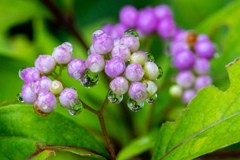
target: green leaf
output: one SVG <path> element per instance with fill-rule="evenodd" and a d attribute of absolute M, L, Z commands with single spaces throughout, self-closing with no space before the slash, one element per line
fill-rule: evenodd
<path fill-rule="evenodd" d="M 0 108 L 0 146 L 5 146 L 0 148 L 0 159 L 26 159 L 37 151 L 36 143 L 40 143 L 40 146 L 57 145 L 72 146 L 85 148 L 91 150 L 87 153 L 93 156 L 96 154 L 102 155 L 102 158 L 109 158 L 108 154 L 102 146 L 83 128 L 73 121 L 55 112 L 46 117 L 41 117 L 35 114 L 33 110 L 32 105 L 19 104 L 17 105 L 13 105 L 5 106 Z M 57 147 L 48 148 L 48 150 L 55 149 L 64 149 L 61 147 L 55 146 Z M 78 150 L 82 153 L 81 149 L 76 149 Z"/>
<path fill-rule="evenodd" d="M 227 64 L 227 70 L 229 74 L 231 84 L 229 88 L 224 92 L 213 86 L 210 86 L 199 91 L 197 95 L 191 102 L 186 110 L 184 110 L 177 120 L 173 123 L 168 122 L 163 125 L 160 130 L 158 138 L 154 151 L 153 159 L 162 159 L 166 160 L 179 159 L 192 159 L 207 153 L 212 152 L 216 150 L 238 142 L 240 141 L 240 130 L 239 126 L 240 122 L 240 87 L 239 83 L 240 75 L 240 63 L 237 58 L 234 63 Z"/>

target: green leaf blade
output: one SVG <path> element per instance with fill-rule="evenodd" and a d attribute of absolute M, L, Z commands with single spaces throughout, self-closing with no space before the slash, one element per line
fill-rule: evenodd
<path fill-rule="evenodd" d="M 105 157 L 109 157 L 108 153 L 105 150 L 89 133 L 75 122 L 57 113 L 53 112 L 47 117 L 41 117 L 35 114 L 31 105 L 17 105 L 13 105 L 5 106 L 0 108 L 0 146 L 5 146 L 0 148 L 0 159 L 12 159 L 16 158 L 16 154 L 18 159 L 25 159 L 30 156 L 37 151 L 36 143 L 40 143 L 42 145 L 56 145 L 73 146 L 85 148 L 91 150 L 89 153 L 94 155 L 96 151 L 96 153 Z"/>
<path fill-rule="evenodd" d="M 213 86 L 210 86 L 204 89 L 200 90 L 196 97 L 192 101 L 187 109 L 183 111 L 175 123 L 166 123 L 161 127 L 157 143 L 156 144 L 154 152 L 153 159 L 162 159 L 166 160 L 175 159 L 192 159 L 202 155 L 216 150 L 238 142 L 240 141 L 240 137 L 239 134 L 240 130 L 239 126 L 240 122 L 240 88 L 239 84 L 240 74 L 239 75 L 240 67 L 240 61 L 237 61 L 227 66 L 227 70 L 230 78 L 231 84 L 228 90 L 224 92 L 220 90 Z"/>

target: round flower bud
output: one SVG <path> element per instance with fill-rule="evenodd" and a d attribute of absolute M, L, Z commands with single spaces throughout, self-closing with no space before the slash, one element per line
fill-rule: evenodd
<path fill-rule="evenodd" d="M 55 94 L 53 95 L 58 95 L 62 92 L 63 88 L 63 86 L 61 82 L 56 80 L 52 81 L 52 82 L 49 89 L 51 93 Z"/>
<path fill-rule="evenodd" d="M 148 97 L 152 97 L 157 91 L 158 89 L 157 85 L 152 81 L 148 80 L 144 82 L 148 85 L 146 85 L 147 87 Z"/>
<path fill-rule="evenodd" d="M 111 54 L 114 59 L 114 57 L 118 57 L 120 58 L 125 62 L 127 62 L 129 60 L 131 53 L 128 47 L 127 47 L 123 45 L 119 45 L 117 46 L 116 46 L 112 49 Z"/>
<path fill-rule="evenodd" d="M 105 54 L 109 53 L 112 49 L 114 45 L 114 42 L 112 38 L 110 37 L 112 36 L 110 36 L 105 33 L 104 33 L 100 35 L 93 40 L 93 47 L 96 52 L 96 53 L 101 54 Z"/>
<path fill-rule="evenodd" d="M 194 90 L 188 90 L 184 91 L 184 92 L 182 96 L 182 101 L 187 104 L 196 96 L 196 91 Z"/>
<path fill-rule="evenodd" d="M 208 76 L 200 76 L 196 79 L 195 84 L 195 89 L 198 90 L 199 90 L 210 85 L 212 82 L 211 78 Z"/>
<path fill-rule="evenodd" d="M 107 24 L 103 26 L 102 29 L 106 34 L 110 35 L 113 25 L 111 24 Z"/>
<path fill-rule="evenodd" d="M 110 33 L 110 34 L 113 39 L 120 38 L 121 38 L 123 34 L 127 29 L 127 27 L 122 24 L 117 24 L 113 26 L 112 25 L 112 29 Z"/>
<path fill-rule="evenodd" d="M 56 110 L 57 105 L 57 101 L 55 96 L 52 93 L 48 92 L 43 92 L 41 93 L 40 93 L 37 99 L 34 104 L 35 105 L 37 105 L 40 110 L 44 113 L 49 113 L 53 111 L 55 108 Z"/>
<path fill-rule="evenodd" d="M 52 80 L 45 76 L 42 76 L 41 78 L 35 81 L 31 84 L 32 91 L 37 94 L 41 93 L 42 92 L 48 92 L 49 90 L 49 88 L 52 82 Z"/>
<path fill-rule="evenodd" d="M 52 54 L 53 57 L 58 64 L 66 64 L 71 61 L 73 53 L 72 52 L 73 48 L 71 43 L 67 42 L 66 42 L 61 45 L 55 48 L 54 49 L 54 50 Z"/>
<path fill-rule="evenodd" d="M 144 75 L 146 79 L 152 80 L 156 80 L 158 77 L 160 73 L 159 72 L 158 66 L 153 62 L 146 62 L 144 66 L 145 75 Z"/>
<path fill-rule="evenodd" d="M 214 44 L 210 41 L 206 40 L 201 40 L 203 41 L 199 41 L 195 43 L 194 48 L 196 52 L 199 56 L 200 57 L 210 59 L 214 56 L 215 50 Z"/>
<path fill-rule="evenodd" d="M 128 93 L 130 98 L 136 101 L 136 102 L 143 103 L 147 98 L 148 94 L 146 86 L 144 84 L 140 82 L 135 82 L 130 85 Z"/>
<path fill-rule="evenodd" d="M 167 17 L 163 19 L 158 22 L 157 27 L 157 31 L 160 36 L 164 38 L 169 38 L 173 37 L 176 31 L 176 26 L 172 18 L 168 17 Z"/>
<path fill-rule="evenodd" d="M 32 104 L 36 101 L 37 97 L 36 93 L 33 92 L 31 88 L 31 84 L 29 83 L 25 84 L 22 86 L 22 98 L 25 103 Z"/>
<path fill-rule="evenodd" d="M 105 62 L 102 56 L 98 54 L 93 54 L 89 55 L 85 63 L 86 66 L 91 72 L 96 73 L 100 72 L 104 69 L 105 63 Z"/>
<path fill-rule="evenodd" d="M 132 82 L 136 82 L 141 80 L 143 78 L 144 74 L 144 70 L 141 66 L 140 64 L 136 63 L 131 63 L 133 64 L 129 64 L 126 69 L 125 72 L 125 74 L 126 78 Z"/>
<path fill-rule="evenodd" d="M 143 55 L 145 54 L 139 53 L 135 53 L 137 52 L 133 53 L 130 57 L 130 63 L 138 63 L 143 66 L 145 64 L 146 60 L 145 56 Z"/>
<path fill-rule="evenodd" d="M 131 52 L 135 52 L 138 51 L 138 50 L 140 46 L 139 39 L 137 37 L 130 35 L 125 35 L 121 40 L 121 44 L 122 44 L 130 49 Z"/>
<path fill-rule="evenodd" d="M 109 77 L 113 78 L 119 76 L 123 73 L 125 69 L 125 65 L 124 61 L 120 58 L 118 57 L 114 57 L 116 58 L 111 59 L 106 62 L 105 68 L 105 72 Z"/>
<path fill-rule="evenodd" d="M 121 45 L 121 39 L 120 38 L 116 38 L 114 41 L 114 47 L 120 45 Z"/>
<path fill-rule="evenodd" d="M 174 55 L 178 52 L 184 50 L 189 50 L 189 45 L 183 41 L 173 41 L 170 46 L 170 52 L 173 56 Z"/>
<path fill-rule="evenodd" d="M 104 33 L 104 31 L 102 30 L 97 30 L 93 32 L 91 36 L 92 41 L 93 40 L 100 35 Z"/>
<path fill-rule="evenodd" d="M 177 84 L 182 87 L 184 88 L 188 88 L 192 86 L 195 78 L 193 74 L 191 73 L 193 72 L 187 71 L 182 71 L 177 75 L 176 80 Z"/>
<path fill-rule="evenodd" d="M 202 41 L 209 40 L 208 36 L 205 34 L 199 34 L 197 37 L 197 41 Z"/>
<path fill-rule="evenodd" d="M 189 50 L 182 50 L 178 52 L 174 55 L 173 60 L 174 65 L 177 69 L 182 70 L 186 70 L 190 69 L 194 66 L 195 58 L 194 54 Z"/>
<path fill-rule="evenodd" d="M 151 7 L 147 7 L 143 9 L 142 8 L 139 12 L 139 15 L 137 21 L 137 28 L 148 34 L 153 33 L 155 31 L 157 23 L 157 18 L 155 16 L 154 11 Z"/>
<path fill-rule="evenodd" d="M 148 56 L 145 52 L 141 51 L 137 51 L 136 53 L 142 53 L 140 54 L 144 55 L 146 63 L 148 60 Z"/>
<path fill-rule="evenodd" d="M 110 86 L 111 89 L 114 93 L 118 95 L 122 95 L 126 93 L 127 92 L 129 87 L 128 82 L 125 78 L 121 77 L 117 77 L 115 78 L 111 81 L 109 86 Z"/>
<path fill-rule="evenodd" d="M 208 59 L 203 58 L 199 58 L 197 59 L 196 60 L 194 66 L 194 71 L 195 69 L 196 73 L 201 74 L 205 74 L 209 71 L 210 67 L 210 65 Z"/>
<path fill-rule="evenodd" d="M 37 68 L 33 67 L 27 67 L 23 70 L 22 75 L 22 80 L 26 83 L 30 83 L 34 81 L 39 79 L 40 77 L 40 73 Z"/>
<path fill-rule="evenodd" d="M 119 17 L 120 18 L 120 22 L 129 28 L 135 28 L 138 15 L 138 12 L 136 8 L 132 6 L 128 5 L 126 6 L 125 6 L 121 9 Z"/>
<path fill-rule="evenodd" d="M 182 91 L 183 93 L 182 87 L 181 87 L 177 85 L 172 85 L 174 86 L 171 86 L 169 90 L 169 94 L 173 97 L 178 98 L 182 96 Z"/>
<path fill-rule="evenodd" d="M 188 32 L 184 30 L 179 30 L 178 32 L 177 30 L 174 36 L 174 41 L 179 42 L 179 41 L 186 42 L 186 40 Z"/>
<path fill-rule="evenodd" d="M 52 56 L 48 55 L 39 55 L 37 59 L 35 61 L 35 67 L 42 73 L 43 73 L 47 74 L 51 72 L 55 69 L 56 63 L 56 62 Z"/>
<path fill-rule="evenodd" d="M 93 47 L 93 45 L 91 45 L 89 51 L 88 49 L 88 54 L 91 54 L 96 53 L 96 52 Z"/>
<path fill-rule="evenodd" d="M 154 13 L 157 18 L 158 19 L 162 19 L 166 17 L 172 17 L 172 12 L 167 5 L 158 5 L 160 6 L 156 6 L 154 9 Z"/>
<path fill-rule="evenodd" d="M 85 63 L 84 61 L 78 58 L 74 58 L 76 59 L 72 59 L 69 63 L 67 67 L 68 72 L 69 76 L 70 76 L 74 79 L 79 79 L 83 77 L 85 73 L 86 70 Z"/>
<path fill-rule="evenodd" d="M 79 101 L 78 95 L 76 90 L 75 90 L 71 88 L 65 88 L 61 93 L 59 97 L 60 104 L 65 108 L 70 109 L 72 109 Z"/>

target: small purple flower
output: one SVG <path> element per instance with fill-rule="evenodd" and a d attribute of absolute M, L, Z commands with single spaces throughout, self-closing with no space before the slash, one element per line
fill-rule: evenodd
<path fill-rule="evenodd" d="M 173 56 L 174 55 L 178 52 L 182 50 L 188 50 L 189 49 L 189 45 L 183 41 L 173 41 L 170 46 L 170 52 Z"/>
<path fill-rule="evenodd" d="M 121 9 L 119 17 L 120 17 L 120 22 L 129 28 L 135 28 L 137 19 L 138 17 L 138 12 L 136 8 L 132 6 L 128 5 L 126 6 L 125 6 Z"/>
<path fill-rule="evenodd" d="M 91 45 L 88 51 L 88 54 L 91 54 L 96 53 L 95 48 L 94 50 L 93 45 Z"/>
<path fill-rule="evenodd" d="M 93 40 L 100 35 L 104 33 L 104 31 L 102 30 L 97 30 L 93 32 L 91 36 L 92 41 Z"/>
<path fill-rule="evenodd" d="M 125 74 L 126 78 L 132 82 L 136 82 L 141 80 L 143 78 L 144 74 L 144 70 L 141 66 L 140 64 L 136 63 L 131 63 L 133 64 L 129 64 L 126 69 L 125 72 Z"/>
<path fill-rule="evenodd" d="M 200 41 L 209 40 L 208 36 L 205 34 L 199 34 L 197 37 L 197 41 Z"/>
<path fill-rule="evenodd" d="M 71 88 L 65 88 L 61 93 L 59 97 L 60 104 L 65 108 L 70 109 L 72 109 L 79 101 L 78 95 L 76 90 L 75 90 Z"/>
<path fill-rule="evenodd" d="M 111 59 L 106 62 L 105 68 L 105 72 L 109 77 L 113 78 L 119 76 L 124 73 L 125 69 L 125 65 L 124 61 L 120 58 L 118 57 L 114 57 L 116 58 Z"/>
<path fill-rule="evenodd" d="M 196 91 L 194 90 L 188 90 L 184 91 L 184 92 L 182 96 L 182 99 L 184 103 L 188 104 L 196 95 Z"/>
<path fill-rule="evenodd" d="M 100 72 L 104 69 L 105 63 L 105 62 L 102 56 L 98 54 L 93 54 L 89 55 L 85 63 L 86 66 L 91 72 L 96 73 Z"/>
<path fill-rule="evenodd" d="M 121 39 L 120 38 L 116 38 L 115 40 L 114 38 L 114 47 L 119 46 L 117 45 L 121 45 Z"/>
<path fill-rule="evenodd" d="M 114 57 L 118 57 L 120 58 L 125 62 L 127 62 L 129 60 L 131 53 L 128 47 L 127 47 L 123 45 L 119 45 L 117 46 L 116 46 L 112 49 L 111 54 L 114 59 Z"/>
<path fill-rule="evenodd" d="M 188 88 L 192 86 L 194 82 L 195 77 L 194 76 L 192 73 L 193 72 L 187 71 L 182 71 L 177 75 L 176 80 L 178 85 L 184 88 Z"/>
<path fill-rule="evenodd" d="M 152 33 L 156 30 L 157 20 L 156 15 L 155 17 L 154 11 L 151 7 L 147 7 L 143 9 L 142 8 L 139 12 L 139 15 L 137 21 L 137 28 L 148 34 Z"/>
<path fill-rule="evenodd" d="M 111 90 L 116 94 L 121 95 L 125 94 L 128 90 L 129 87 L 128 82 L 125 78 L 121 77 L 117 77 L 115 78 L 111 81 L 109 87 L 110 85 Z"/>
<path fill-rule="evenodd" d="M 105 33 L 104 33 L 100 35 L 93 40 L 93 47 L 96 52 L 96 53 L 101 54 L 105 54 L 109 53 L 112 49 L 114 45 L 114 42 L 111 36 L 110 36 Z"/>
<path fill-rule="evenodd" d="M 163 19 L 158 22 L 157 26 L 157 30 L 159 35 L 164 38 L 169 38 L 173 37 L 176 31 L 176 26 L 172 18 L 171 17 L 167 17 Z"/>
<path fill-rule="evenodd" d="M 41 73 L 45 73 L 46 74 L 51 72 L 55 69 L 56 63 L 56 62 L 52 56 L 48 55 L 39 55 L 37 59 L 35 61 L 35 66 Z"/>
<path fill-rule="evenodd" d="M 128 93 L 130 98 L 136 101 L 136 102 L 143 103 L 147 98 L 148 94 L 146 86 L 144 84 L 140 82 L 135 82 L 130 85 Z"/>
<path fill-rule="evenodd" d="M 184 30 L 180 30 L 176 32 L 174 36 L 174 41 L 179 42 L 179 41 L 186 42 L 186 40 L 188 32 Z"/>
<path fill-rule="evenodd" d="M 110 34 L 113 39 L 120 38 L 121 38 L 123 34 L 128 28 L 122 24 L 117 24 L 113 26 L 112 25 L 112 29 L 110 33 Z"/>
<path fill-rule="evenodd" d="M 22 77 L 21 77 L 24 82 L 26 83 L 30 83 L 34 81 L 39 79 L 40 77 L 40 73 L 37 68 L 33 67 L 27 67 L 23 70 L 22 75 Z"/>
<path fill-rule="evenodd" d="M 110 34 L 112 30 L 113 25 L 111 24 L 107 24 L 103 26 L 102 29 L 106 34 L 110 35 Z"/>
<path fill-rule="evenodd" d="M 85 63 L 84 61 L 78 58 L 74 58 L 76 59 L 72 59 L 69 63 L 67 67 L 68 73 L 73 79 L 79 79 L 84 76 L 86 70 Z"/>
<path fill-rule="evenodd" d="M 157 65 L 153 62 L 146 62 L 144 66 L 145 75 L 144 75 L 146 79 L 151 80 L 156 80 L 158 77 L 160 73 L 159 74 L 159 69 Z"/>
<path fill-rule="evenodd" d="M 196 52 L 199 56 L 200 57 L 210 59 L 214 56 L 215 50 L 214 44 L 211 41 L 207 40 L 201 40 L 203 41 L 199 41 L 195 43 L 194 48 Z"/>
<path fill-rule="evenodd" d="M 158 5 L 160 6 L 156 6 L 154 9 L 154 13 L 157 18 L 158 19 L 162 19 L 166 17 L 172 17 L 172 12 L 167 5 Z"/>
<path fill-rule="evenodd" d="M 195 89 L 198 90 L 199 90 L 208 86 L 211 85 L 212 81 L 210 77 L 208 76 L 200 76 L 196 79 L 195 84 Z"/>
<path fill-rule="evenodd" d="M 72 52 L 73 48 L 71 43 L 67 42 L 66 42 L 61 45 L 55 48 L 54 49 L 54 50 L 52 54 L 53 57 L 58 64 L 66 64 L 71 61 L 73 53 Z"/>
<path fill-rule="evenodd" d="M 196 72 L 197 73 L 203 75 L 201 74 L 205 74 L 209 71 L 210 67 L 210 64 L 208 60 L 208 59 L 203 58 L 199 58 L 197 59 L 196 60 L 194 65 L 194 69 Z"/>
<path fill-rule="evenodd" d="M 49 88 L 52 82 L 52 80 L 45 76 L 42 76 L 41 78 L 35 81 L 31 84 L 32 91 L 37 94 L 41 93 L 42 92 L 48 92 L 49 90 Z"/>
<path fill-rule="evenodd" d="M 53 111 L 55 108 L 56 110 L 57 105 L 57 101 L 55 96 L 52 93 L 48 92 L 43 92 L 41 93 L 40 93 L 37 99 L 34 104 L 35 105 L 37 105 L 40 110 L 44 113 L 49 113 Z"/>
<path fill-rule="evenodd" d="M 173 62 L 175 67 L 180 70 L 186 70 L 190 69 L 194 66 L 195 58 L 194 54 L 189 50 L 181 50 L 175 54 L 173 58 Z"/>
<path fill-rule="evenodd" d="M 138 50 L 140 46 L 139 39 L 136 37 L 132 35 L 125 35 L 121 40 L 121 44 L 128 47 L 129 48 L 131 52 L 135 52 L 138 51 Z"/>
<path fill-rule="evenodd" d="M 36 101 L 37 97 L 36 93 L 33 92 L 31 88 L 31 84 L 29 83 L 25 84 L 22 86 L 22 97 L 24 102 L 30 104 L 32 104 Z"/>

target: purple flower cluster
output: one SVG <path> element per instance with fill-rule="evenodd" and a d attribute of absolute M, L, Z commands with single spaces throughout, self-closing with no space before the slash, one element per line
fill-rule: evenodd
<path fill-rule="evenodd" d="M 148 55 L 142 51 L 138 51 L 140 46 L 138 33 L 134 30 L 128 30 L 124 32 L 122 36 L 116 39 L 105 32 L 101 30 L 96 30 L 92 35 L 92 44 L 89 50 L 89 55 L 85 63 L 86 68 L 92 72 L 96 73 L 100 72 L 104 70 L 107 76 L 113 79 L 112 80 L 109 85 L 111 90 L 108 95 L 109 100 L 113 103 L 120 103 L 123 98 L 123 95 L 128 92 L 130 99 L 129 105 L 131 105 L 130 109 L 134 111 L 138 111 L 139 110 L 138 106 L 143 106 L 143 104 L 146 100 L 150 103 L 147 99 L 154 99 L 151 97 L 156 96 L 157 87 L 154 81 L 162 76 L 162 69 L 155 64 L 151 59 L 148 59 Z"/>
<path fill-rule="evenodd" d="M 102 30 L 104 31 L 115 39 L 121 37 L 125 30 L 130 29 L 135 29 L 139 34 L 141 38 L 149 35 L 155 32 L 157 32 L 162 38 L 167 39 L 172 38 L 174 35 L 178 30 L 178 28 L 175 23 L 173 19 L 173 15 L 171 10 L 165 5 L 160 5 L 153 8 L 149 6 L 139 10 L 139 11 L 133 6 L 127 5 L 122 8 L 119 15 L 120 23 L 118 24 L 107 24 L 103 26 Z"/>
<path fill-rule="evenodd" d="M 71 112 L 75 110 L 76 106 L 80 107 L 78 96 L 76 90 L 69 88 L 64 88 L 62 82 L 58 80 L 52 80 L 47 76 L 51 76 L 55 78 L 59 78 L 59 74 L 57 76 L 55 70 L 57 66 L 61 68 L 64 65 L 71 64 L 68 67 L 71 72 L 69 73 L 74 79 L 78 79 L 84 75 L 85 69 L 84 61 L 77 59 L 72 59 L 72 44 L 66 42 L 61 45 L 55 48 L 52 54 L 52 56 L 48 55 L 39 55 L 35 62 L 35 67 L 27 67 L 19 71 L 19 77 L 26 83 L 22 87 L 22 91 L 19 95 L 19 99 L 26 103 L 33 104 L 33 107 L 36 113 L 42 116 L 47 116 L 51 112 L 57 107 L 57 96 L 59 96 L 59 100 L 61 105 L 66 108 Z"/>

